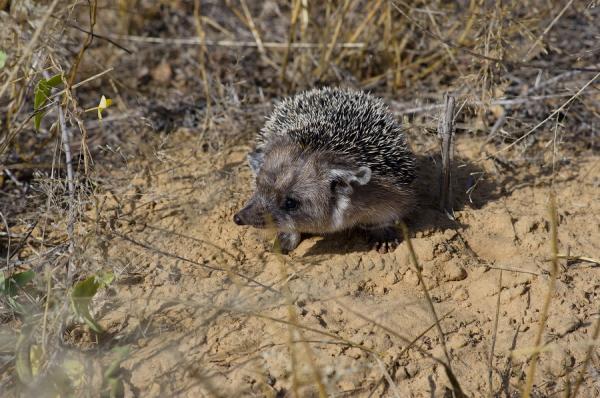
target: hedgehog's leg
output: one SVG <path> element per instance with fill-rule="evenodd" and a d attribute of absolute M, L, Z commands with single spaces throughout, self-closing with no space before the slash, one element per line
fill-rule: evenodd
<path fill-rule="evenodd" d="M 381 253 L 386 253 L 394 251 L 400 242 L 400 236 L 395 226 L 382 226 L 384 227 L 366 228 L 368 236 L 368 241 L 371 248 Z"/>
<path fill-rule="evenodd" d="M 299 245 L 301 236 L 299 232 L 294 231 L 292 232 L 278 232 L 277 239 L 279 243 L 279 248 L 282 254 L 286 254 L 295 249 Z"/>

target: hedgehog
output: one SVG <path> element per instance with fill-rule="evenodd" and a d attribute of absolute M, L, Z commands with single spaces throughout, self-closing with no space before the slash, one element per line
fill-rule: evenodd
<path fill-rule="evenodd" d="M 398 123 L 382 100 L 359 90 L 326 87 L 303 92 L 279 102 L 256 137 L 255 149 L 248 154 L 248 162 L 255 179 L 255 191 L 242 209 L 233 216 L 235 224 L 263 228 L 275 227 L 281 252 L 288 253 L 297 247 L 303 233 L 321 235 L 357 228 L 366 231 L 371 248 L 383 253 L 394 250 L 400 241 L 395 225 L 414 208 L 415 158 Z"/>

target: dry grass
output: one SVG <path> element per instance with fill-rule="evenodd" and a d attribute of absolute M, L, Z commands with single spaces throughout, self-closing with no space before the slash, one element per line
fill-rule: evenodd
<path fill-rule="evenodd" d="M 326 379 L 326 372 L 314 351 L 319 344 L 338 344 L 370 355 L 381 368 L 380 382 L 373 388 L 401 396 L 385 354 L 360 342 L 302 324 L 288 283 L 297 270 L 283 260 L 281 275 L 266 282 L 244 272 L 244 258 L 235 251 L 222 248 L 214 266 L 161 249 L 158 241 L 144 241 L 135 234 L 147 227 L 141 216 L 155 207 L 157 201 L 139 202 L 145 193 L 135 191 L 128 176 L 114 172 L 119 169 L 134 170 L 141 180 L 171 173 L 173 169 L 150 168 L 137 161 L 142 156 L 170 166 L 168 132 L 182 128 L 195 131 L 206 152 L 226 151 L 235 144 L 248 142 L 275 98 L 310 87 L 327 84 L 357 87 L 385 97 L 399 116 L 410 116 L 408 135 L 417 142 L 434 129 L 443 94 L 448 91 L 457 99 L 457 134 L 485 137 L 496 148 L 479 156 L 506 165 L 517 159 L 534 164 L 546 164 L 549 147 L 554 160 L 567 153 L 582 155 L 599 151 L 598 132 L 598 24 L 600 8 L 574 1 L 475 2 L 356 0 L 313 2 L 303 0 L 283 1 L 70 1 L 34 2 L 14 0 L 0 3 L 0 51 L 8 56 L 0 72 L 0 197 L 2 270 L 5 279 L 31 269 L 35 274 L 33 280 L 0 297 L 0 388 L 11 395 L 122 395 L 124 375 L 118 371 L 129 355 L 110 334 L 93 334 L 70 307 L 73 285 L 89 276 L 111 271 L 118 281 L 132 265 L 108 255 L 114 241 L 124 242 L 146 254 L 169 258 L 227 276 L 238 297 L 230 302 L 212 304 L 218 295 L 177 303 L 209 323 L 222 314 L 278 324 L 286 330 L 294 396 L 303 396 L 309 391 L 324 397 L 338 393 Z M 404 229 L 405 239 L 434 324 L 415 338 L 340 303 L 348 312 L 406 344 L 401 356 L 411 349 L 444 369 L 455 397 L 467 396 L 454 372 L 442 325 L 411 244 L 411 233 Z M 526 378 L 510 391 L 521 390 L 524 397 L 544 392 L 534 381 L 560 258 L 599 262 L 586 256 L 558 255 L 556 208 L 552 207 L 552 273 Z M 39 81 L 60 73 L 63 83 L 51 92 L 44 107 L 34 111 L 34 97 Z M 500 395 L 492 380 L 495 338 L 498 325 L 502 274 L 500 270 L 493 340 L 489 354 L 489 396 Z M 445 358 L 436 358 L 416 342 L 435 327 Z M 570 396 L 580 395 L 594 354 L 591 342 Z M 208 368 L 193 373 L 209 395 L 221 395 Z M 97 107 L 103 94 L 116 102 L 101 122 L 85 109 Z M 109 287 L 92 302 L 95 307 L 124 305 Z M 36 113 L 45 112 L 40 130 L 36 132 L 32 122 Z M 278 396 L 267 380 L 261 383 L 264 395 Z M 267 312 L 282 304 L 287 310 L 286 318 Z M 596 322 L 592 340 L 597 341 L 600 322 Z M 259 303 L 258 295 L 268 294 L 270 299 Z M 207 207 L 228 199 L 217 197 Z M 212 249 L 212 242 L 196 242 Z M 234 269 L 222 257 L 236 262 Z M 96 354 L 98 361 L 87 364 Z"/>

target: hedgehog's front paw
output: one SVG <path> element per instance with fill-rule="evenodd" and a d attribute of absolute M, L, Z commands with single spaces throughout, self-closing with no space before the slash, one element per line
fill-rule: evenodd
<path fill-rule="evenodd" d="M 298 246 L 300 242 L 300 232 L 278 232 L 277 239 L 278 243 L 275 244 L 275 250 L 279 249 L 282 254 L 287 254 Z"/>
<path fill-rule="evenodd" d="M 384 227 L 375 229 L 368 229 L 369 239 L 369 244 L 372 249 L 377 251 L 382 254 L 394 251 L 400 242 L 400 237 L 397 229 L 393 226 Z"/>

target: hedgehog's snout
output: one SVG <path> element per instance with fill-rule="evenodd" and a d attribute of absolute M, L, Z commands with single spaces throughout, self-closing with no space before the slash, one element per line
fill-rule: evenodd
<path fill-rule="evenodd" d="M 240 225 L 245 225 L 245 223 L 244 221 L 239 214 L 240 213 L 236 213 L 233 218 L 235 224 Z"/>
<path fill-rule="evenodd" d="M 265 213 L 255 202 L 251 200 L 247 205 L 234 215 L 233 220 L 235 224 L 240 225 L 245 225 L 252 226 L 256 228 L 265 228 Z"/>
<path fill-rule="evenodd" d="M 251 226 L 259 226 L 256 224 L 264 224 L 261 219 L 263 218 L 258 216 L 260 215 L 254 214 L 253 209 L 247 206 L 242 209 L 234 215 L 233 220 L 235 224 L 242 226 L 248 225 Z"/>

